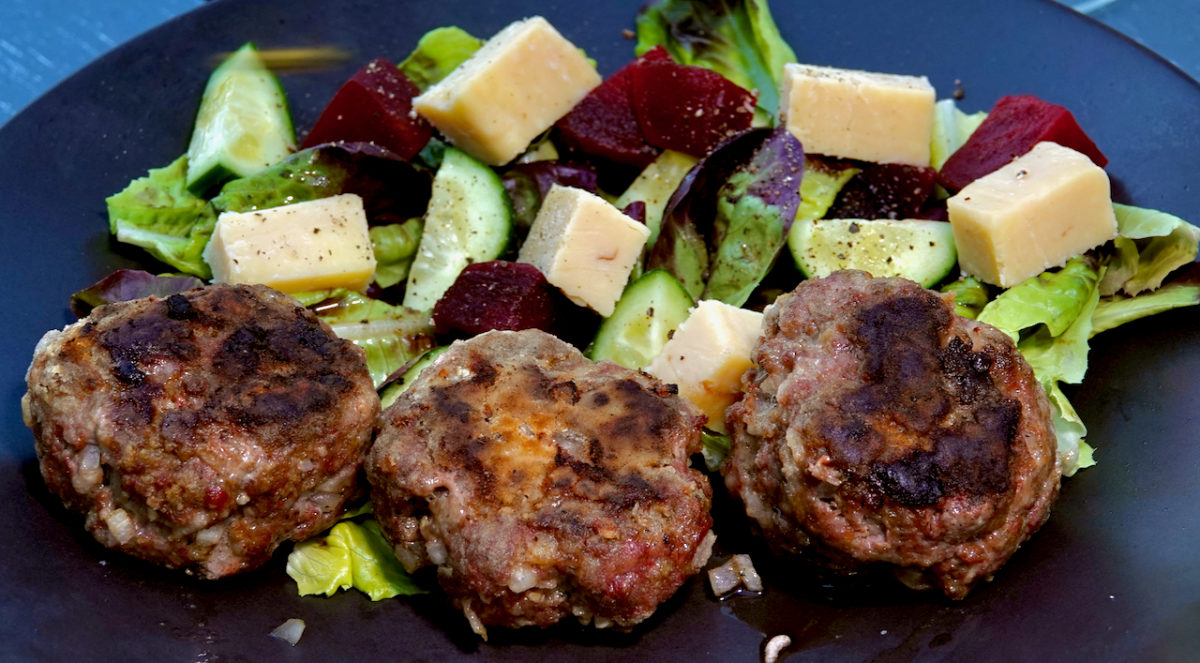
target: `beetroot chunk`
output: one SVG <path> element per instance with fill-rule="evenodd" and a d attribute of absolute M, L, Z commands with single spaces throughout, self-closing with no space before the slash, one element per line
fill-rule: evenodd
<path fill-rule="evenodd" d="M 619 70 L 586 95 L 570 112 L 556 123 L 559 134 L 569 148 L 615 162 L 643 168 L 655 158 L 660 150 L 648 144 L 637 122 L 630 95 L 633 72 L 647 63 L 672 60 L 664 48 L 656 47 Z"/>
<path fill-rule="evenodd" d="M 412 114 L 412 98 L 421 92 L 394 64 L 383 58 L 377 58 L 363 67 L 340 88 L 323 112 L 304 141 L 302 148 L 335 141 L 354 142 L 371 142 L 395 153 L 404 160 L 410 159 L 424 147 L 432 135 L 432 127 L 423 119 Z"/>
<path fill-rule="evenodd" d="M 1108 161 L 1066 108 L 1046 102 L 1032 95 L 1018 95 L 1001 97 L 986 118 L 964 145 L 947 159 L 938 176 L 939 181 L 949 192 L 957 191 L 972 181 L 997 169 L 1029 151 L 1037 142 L 1050 141 L 1075 150 L 1088 156 L 1097 166 L 1104 167 Z"/>
<path fill-rule="evenodd" d="M 933 193 L 937 173 L 932 168 L 893 163 L 863 163 L 861 171 L 847 182 L 826 214 L 826 218 L 877 219 L 901 219 L 918 217 Z"/>
<path fill-rule="evenodd" d="M 519 330 L 533 328 L 553 332 L 556 306 L 553 288 L 537 268 L 530 264 L 498 260 L 468 265 L 433 308 L 433 320 L 437 333 L 444 334 L 460 332 L 469 336 L 492 330 Z"/>
<path fill-rule="evenodd" d="M 703 157 L 731 135 L 748 129 L 753 119 L 756 96 L 710 69 L 661 61 L 645 64 L 632 71 L 631 97 L 639 126 L 650 145 Z"/>

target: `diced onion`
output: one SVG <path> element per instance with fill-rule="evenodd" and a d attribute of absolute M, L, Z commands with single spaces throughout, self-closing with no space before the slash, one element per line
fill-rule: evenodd
<path fill-rule="evenodd" d="M 294 647 L 300 639 L 305 629 L 306 625 L 303 620 L 296 618 L 292 618 L 287 620 L 270 632 L 270 636 L 287 642 Z"/>
<path fill-rule="evenodd" d="M 537 576 L 535 572 L 532 568 L 524 566 L 517 566 L 510 575 L 508 582 L 508 586 L 509 590 L 515 593 L 521 593 L 534 587 L 537 582 Z"/>
<path fill-rule="evenodd" d="M 436 540 L 426 541 L 426 553 L 431 562 L 436 565 L 441 565 L 446 563 L 448 556 L 446 546 L 440 541 Z"/>
<path fill-rule="evenodd" d="M 743 585 L 748 590 L 754 592 L 763 592 L 763 586 L 761 578 L 754 567 L 749 555 L 743 554 L 733 555 L 732 561 L 737 571 Z"/>
<path fill-rule="evenodd" d="M 133 538 L 136 532 L 136 528 L 131 517 L 125 510 L 119 508 L 111 511 L 102 517 L 109 531 L 117 542 L 123 545 Z"/>
<path fill-rule="evenodd" d="M 739 586 L 740 582 L 740 578 L 731 560 L 722 565 L 708 570 L 709 581 L 713 592 L 717 597 L 721 597 L 731 592 Z"/>
<path fill-rule="evenodd" d="M 224 525 L 219 525 L 204 529 L 197 533 L 195 539 L 196 545 L 207 547 L 215 545 L 220 541 L 224 533 Z"/>
<path fill-rule="evenodd" d="M 739 554 L 733 556 L 725 563 L 708 571 L 709 579 L 714 595 L 720 598 L 741 587 L 752 592 L 763 592 L 763 586 L 761 578 L 754 567 L 750 557 L 744 554 Z"/>

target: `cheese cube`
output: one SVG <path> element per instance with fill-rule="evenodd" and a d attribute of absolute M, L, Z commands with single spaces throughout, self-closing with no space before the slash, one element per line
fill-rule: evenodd
<path fill-rule="evenodd" d="M 599 196 L 581 189 L 555 184 L 547 194 L 518 256 L 518 261 L 534 264 L 551 284 L 559 288 L 575 303 L 591 308 L 606 317 L 611 315 L 650 232 L 646 226 L 628 217 Z"/>
<path fill-rule="evenodd" d="M 997 170 L 972 182 L 947 201 L 948 212 L 962 269 L 986 282 L 1003 287 L 1010 287 L 1051 267 L 1063 265 L 1070 258 L 1114 238 L 1117 233 L 1117 225 L 1110 198 L 1110 182 L 1105 172 L 1082 153 L 1050 142 L 1040 142 L 1029 152 Z"/>
<path fill-rule="evenodd" d="M 926 77 L 889 74 L 790 63 L 785 65 L 781 93 L 780 118 L 789 131 L 800 140 L 806 152 L 876 162 L 890 162 L 921 166 L 930 165 L 935 98 L 935 90 Z"/>
<path fill-rule="evenodd" d="M 204 255 L 212 269 L 215 282 L 262 284 L 287 292 L 343 287 L 363 291 L 373 278 L 376 262 L 368 232 L 368 225 L 361 197 L 353 194 L 342 195 L 243 213 L 225 212 L 220 215 Z"/>
<path fill-rule="evenodd" d="M 708 416 L 708 428 L 725 432 L 725 410 L 741 396 L 741 376 L 752 364 L 752 353 L 761 333 L 762 314 L 714 300 L 701 300 L 689 316 L 676 330 L 646 371 L 664 381 L 678 385 L 679 392 Z"/>
<path fill-rule="evenodd" d="M 414 99 L 413 108 L 432 123 L 456 146 L 491 165 L 505 164 L 522 152 L 537 136 L 547 130 L 601 82 L 601 77 L 582 52 L 552 27 L 548 21 L 539 16 L 513 23 L 497 34 L 445 78 Z"/>

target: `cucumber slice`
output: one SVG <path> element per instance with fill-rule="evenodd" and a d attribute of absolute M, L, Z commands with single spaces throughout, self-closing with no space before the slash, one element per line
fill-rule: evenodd
<path fill-rule="evenodd" d="M 945 278 L 957 264 L 957 255 L 950 223 L 940 221 L 904 220 L 823 219 L 819 220 L 796 220 L 789 233 L 788 245 L 798 268 L 808 278 L 821 277 L 842 269 L 859 269 L 880 277 L 900 276 L 916 281 L 924 287 L 930 287 Z"/>
<path fill-rule="evenodd" d="M 613 205 L 622 210 L 632 202 L 641 201 L 646 205 L 646 225 L 652 231 L 646 242 L 647 247 L 653 246 L 659 233 L 665 208 L 673 194 L 688 172 L 698 163 L 699 159 L 690 155 L 670 150 L 665 150 L 645 168 L 621 195 Z"/>
<path fill-rule="evenodd" d="M 686 320 L 695 302 L 678 280 L 665 270 L 658 269 L 645 273 L 628 286 L 616 304 L 613 314 L 603 321 L 587 354 L 592 360 L 608 359 L 628 368 L 645 369 L 658 354 L 676 328 Z"/>
<path fill-rule="evenodd" d="M 187 187 L 195 195 L 205 197 L 225 181 L 254 174 L 281 160 L 295 150 L 296 144 L 293 125 L 286 97 L 279 80 L 265 65 L 252 43 L 246 43 L 213 71 L 203 93 L 188 151 Z"/>
<path fill-rule="evenodd" d="M 429 312 L 468 264 L 496 259 L 503 254 L 512 236 L 512 212 L 509 198 L 497 173 L 480 161 L 455 148 L 447 147 L 441 164 L 434 178 L 430 202 L 426 212 L 424 228 L 416 256 L 409 271 L 403 305 Z"/>

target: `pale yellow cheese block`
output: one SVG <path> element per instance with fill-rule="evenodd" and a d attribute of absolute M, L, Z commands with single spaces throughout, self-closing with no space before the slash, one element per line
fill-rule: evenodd
<path fill-rule="evenodd" d="M 1050 142 L 1041 142 L 1029 152 L 997 170 L 970 183 L 946 202 L 962 269 L 986 282 L 1008 288 L 1051 267 L 1061 266 L 1070 258 L 1114 238 L 1118 231 L 1110 197 L 1110 184 L 1107 174 L 1082 153 Z"/>
<path fill-rule="evenodd" d="M 645 371 L 666 382 L 676 384 L 680 393 L 708 416 L 708 428 L 725 432 L 725 410 L 741 396 L 741 376 L 750 367 L 753 350 L 761 333 L 762 314 L 714 300 L 701 300 L 688 317 L 676 330 Z"/>
<path fill-rule="evenodd" d="M 544 18 L 536 16 L 509 25 L 447 76 L 412 101 L 415 111 L 426 118 L 456 146 L 490 165 L 503 165 L 519 155 L 537 137 L 570 111 L 587 93 L 601 82 L 601 77 L 581 51 L 565 38 Z"/>
<path fill-rule="evenodd" d="M 363 291 L 373 278 L 376 262 L 368 232 L 368 224 L 361 197 L 353 194 L 342 195 L 243 213 L 225 212 L 220 215 L 204 256 L 212 268 L 215 282 L 262 284 L 287 292 L 343 287 Z"/>
<path fill-rule="evenodd" d="M 585 190 L 555 184 L 547 194 L 518 256 L 518 261 L 533 264 L 544 274 L 548 282 L 562 290 L 566 296 L 579 305 L 588 307 L 607 317 L 611 315 L 649 235 L 647 227 L 628 217 L 602 198 Z"/>
<path fill-rule="evenodd" d="M 876 162 L 887 162 L 923 166 L 930 165 L 931 141 L 936 97 L 934 88 L 926 77 L 879 73 L 793 63 L 785 64 L 781 92 L 781 120 L 809 153 Z"/>

